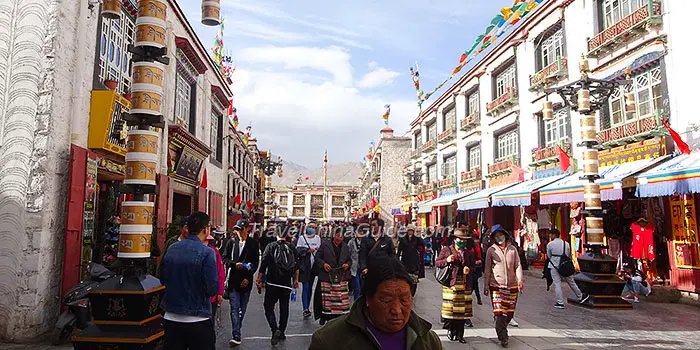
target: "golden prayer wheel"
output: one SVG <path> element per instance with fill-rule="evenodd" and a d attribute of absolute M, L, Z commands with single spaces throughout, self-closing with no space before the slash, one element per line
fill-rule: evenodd
<path fill-rule="evenodd" d="M 543 120 L 549 120 L 553 119 L 553 103 L 550 101 L 545 101 L 543 104 L 542 114 L 543 118 Z"/>
<path fill-rule="evenodd" d="M 110 19 L 117 19 L 121 17 L 121 10 L 122 4 L 120 0 L 103 0 L 102 9 L 101 13 L 102 17 Z"/>
<path fill-rule="evenodd" d="M 141 18 L 150 17 L 154 18 L 159 19 L 164 23 L 166 19 L 167 11 L 167 4 L 162 0 L 139 0 L 138 5 L 138 13 L 137 18 Z"/>
<path fill-rule="evenodd" d="M 580 119 L 581 133 L 582 141 L 586 142 L 590 142 L 597 141 L 597 136 L 595 116 L 593 115 L 582 115 Z"/>
<path fill-rule="evenodd" d="M 604 235 L 603 218 L 598 217 L 586 216 L 586 233 L 587 243 L 591 245 L 602 245 L 604 240 Z"/>
<path fill-rule="evenodd" d="M 145 17 L 141 18 L 137 18 L 136 22 L 134 38 L 134 46 L 149 46 L 151 47 L 162 48 L 166 46 L 166 36 L 165 21 L 159 19 L 154 17 Z"/>
<path fill-rule="evenodd" d="M 202 1 L 202 24 L 209 26 L 215 26 L 220 24 L 220 6 L 219 1 L 214 1 L 211 0 L 207 1 Z"/>
<path fill-rule="evenodd" d="M 593 183 L 588 183 L 584 185 L 584 200 L 586 205 L 586 209 L 598 210 L 602 209 L 601 197 L 600 192 L 600 188 L 599 184 Z"/>
<path fill-rule="evenodd" d="M 122 224 L 120 228 L 118 254 L 118 258 L 146 258 L 150 257 L 151 242 L 152 234 L 152 225 L 128 225 Z"/>
<path fill-rule="evenodd" d="M 149 62 L 146 61 L 142 62 L 133 62 L 132 81 L 132 91 L 163 91 L 164 65 L 158 62 Z"/>
<path fill-rule="evenodd" d="M 599 171 L 598 151 L 594 149 L 587 149 L 583 151 L 583 166 L 584 176 L 593 175 L 597 175 Z"/>
<path fill-rule="evenodd" d="M 156 154 L 158 153 L 159 134 L 157 132 L 149 130 L 130 130 L 127 135 L 127 139 L 126 146 L 127 152 L 149 153 Z"/>
<path fill-rule="evenodd" d="M 142 114 L 161 115 L 162 97 L 162 92 L 152 91 L 132 91 L 131 108 L 129 113 L 136 114 Z"/>
<path fill-rule="evenodd" d="M 577 94 L 577 96 L 578 112 L 582 113 L 586 113 L 590 112 L 591 108 L 590 99 L 590 91 L 587 89 L 580 89 Z"/>
<path fill-rule="evenodd" d="M 154 202 L 134 201 L 122 201 L 122 207 L 120 215 L 122 225 L 152 225 L 154 213 Z"/>
<path fill-rule="evenodd" d="M 125 161 L 125 177 L 124 184 L 145 185 L 156 185 L 156 173 L 157 156 L 156 154 L 131 152 L 126 154 Z"/>

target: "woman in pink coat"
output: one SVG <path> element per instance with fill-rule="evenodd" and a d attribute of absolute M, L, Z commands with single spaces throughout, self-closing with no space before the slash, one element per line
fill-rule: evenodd
<path fill-rule="evenodd" d="M 208 246 L 215 251 L 216 257 L 217 272 L 219 281 L 219 290 L 216 296 L 211 298 L 212 308 L 212 319 L 215 323 L 217 310 L 221 303 L 223 299 L 225 280 L 226 279 L 225 270 L 220 252 L 215 246 L 215 239 L 210 232 L 208 238 Z"/>

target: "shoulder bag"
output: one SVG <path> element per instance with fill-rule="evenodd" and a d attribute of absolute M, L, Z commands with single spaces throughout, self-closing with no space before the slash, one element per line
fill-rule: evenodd
<path fill-rule="evenodd" d="M 443 267 L 435 267 L 434 273 L 436 281 L 441 285 L 446 287 L 450 287 L 453 272 L 453 268 L 452 264 L 448 264 L 447 266 Z M 452 249 L 450 246 L 450 254 L 452 254 Z"/>
<path fill-rule="evenodd" d="M 574 275 L 576 272 L 576 270 L 572 260 L 566 253 L 566 244 L 567 243 L 563 242 L 563 252 L 560 256 L 559 254 L 560 262 L 557 270 L 562 277 L 568 277 Z"/>

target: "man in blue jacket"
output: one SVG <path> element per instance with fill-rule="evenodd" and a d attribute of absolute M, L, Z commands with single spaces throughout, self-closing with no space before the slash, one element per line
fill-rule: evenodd
<path fill-rule="evenodd" d="M 189 233 L 186 238 L 170 246 L 164 258 L 161 274 L 161 281 L 166 287 L 164 299 L 162 305 L 165 312 L 164 317 L 164 349 L 199 349 L 214 350 L 216 338 L 212 314 L 210 298 L 218 293 L 219 286 L 215 254 L 214 250 L 204 244 L 209 233 L 210 218 L 206 213 L 197 212 L 189 216 L 187 223 Z"/>

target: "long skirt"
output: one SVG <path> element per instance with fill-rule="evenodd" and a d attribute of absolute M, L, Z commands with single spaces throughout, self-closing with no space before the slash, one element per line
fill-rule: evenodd
<path fill-rule="evenodd" d="M 516 307 L 518 296 L 518 287 L 508 288 L 498 288 L 490 287 L 494 316 L 507 316 L 512 318 L 514 314 Z"/>
<path fill-rule="evenodd" d="M 350 301 L 348 280 L 339 283 L 323 282 L 319 281 L 316 285 L 316 289 L 314 293 L 314 317 L 317 321 L 319 319 L 330 320 L 349 312 L 350 308 Z"/>
<path fill-rule="evenodd" d="M 469 319 L 473 316 L 472 307 L 472 291 L 466 289 L 465 276 L 460 274 L 457 278 L 455 285 L 451 287 L 443 287 L 442 298 L 441 316 L 445 320 L 464 320 Z"/>

